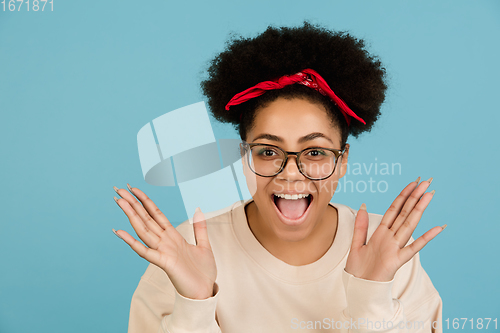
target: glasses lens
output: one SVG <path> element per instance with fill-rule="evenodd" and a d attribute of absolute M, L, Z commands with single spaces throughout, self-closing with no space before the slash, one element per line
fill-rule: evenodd
<path fill-rule="evenodd" d="M 306 150 L 301 154 L 300 159 L 301 169 L 304 174 L 313 179 L 320 179 L 325 178 L 331 175 L 335 167 L 336 157 L 332 151 L 319 148 L 312 148 Z"/>
<path fill-rule="evenodd" d="M 251 148 L 251 152 L 249 155 L 249 163 L 252 170 L 258 174 L 265 176 L 271 176 L 276 174 L 280 169 L 285 157 L 283 151 L 274 147 L 267 146 L 263 145 L 256 145 Z"/>

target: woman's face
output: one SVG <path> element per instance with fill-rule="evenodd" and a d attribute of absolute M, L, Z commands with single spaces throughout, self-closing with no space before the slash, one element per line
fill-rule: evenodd
<path fill-rule="evenodd" d="M 327 209 L 334 209 L 328 205 L 335 191 L 339 178 L 343 177 L 345 173 L 348 153 L 347 148 L 345 153 L 337 162 L 334 174 L 326 179 L 318 181 L 310 180 L 300 173 L 297 166 L 295 156 L 290 156 L 282 172 L 273 177 L 262 177 L 254 174 L 248 167 L 246 158 L 243 163 L 248 187 L 253 197 L 257 210 L 257 221 L 263 229 L 273 233 L 278 238 L 288 241 L 298 241 L 306 238 L 319 224 L 332 222 L 326 221 Z M 250 143 L 263 143 L 275 145 L 286 151 L 297 152 L 310 147 L 341 148 L 341 133 L 331 125 L 331 120 L 323 106 L 301 98 L 286 99 L 279 98 L 266 106 L 258 110 L 256 116 L 253 128 L 247 133 L 246 141 Z M 309 194 L 307 198 L 295 200 L 278 197 L 274 194 Z"/>

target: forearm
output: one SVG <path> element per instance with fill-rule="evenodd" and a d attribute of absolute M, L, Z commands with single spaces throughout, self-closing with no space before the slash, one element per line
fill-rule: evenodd
<path fill-rule="evenodd" d="M 343 270 L 342 276 L 344 287 L 346 294 L 347 307 L 343 312 L 345 322 L 350 327 L 345 327 L 350 332 L 361 333 L 377 331 L 378 332 L 388 332 L 395 333 L 408 332 L 405 326 L 399 323 L 405 323 L 405 317 L 403 305 L 399 300 L 392 298 L 391 292 L 393 281 L 384 282 L 372 281 L 357 278 Z"/>
<path fill-rule="evenodd" d="M 190 299 L 183 296 L 176 292 L 174 307 L 172 314 L 163 317 L 159 328 L 158 333 L 194 333 L 198 332 L 202 333 L 220 333 L 221 331 L 215 319 L 216 307 L 219 293 L 218 292 L 219 288 L 216 283 L 214 286 L 214 296 L 201 300 Z"/>

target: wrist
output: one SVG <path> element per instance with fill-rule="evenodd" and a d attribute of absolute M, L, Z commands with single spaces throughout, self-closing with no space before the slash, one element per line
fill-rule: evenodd
<path fill-rule="evenodd" d="M 389 282 L 393 280 L 394 278 L 394 274 L 365 274 L 358 277 L 359 276 L 355 276 L 358 278 L 371 281 L 384 282 Z"/>
<path fill-rule="evenodd" d="M 217 294 L 218 290 L 218 286 L 214 281 L 214 284 L 213 284 L 210 292 L 204 293 L 200 295 L 193 298 L 193 299 L 202 300 L 207 299 L 213 297 Z"/>
<path fill-rule="evenodd" d="M 347 273 L 357 278 L 365 280 L 381 282 L 388 282 L 393 280 L 395 275 L 395 273 L 391 273 L 369 272 L 360 273 L 356 272 L 351 272 L 346 266 L 344 269 L 346 273 Z"/>

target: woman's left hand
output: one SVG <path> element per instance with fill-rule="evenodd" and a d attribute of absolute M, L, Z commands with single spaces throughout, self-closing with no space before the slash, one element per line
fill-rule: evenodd
<path fill-rule="evenodd" d="M 418 180 L 407 185 L 394 201 L 384 215 L 380 223 L 366 245 L 368 226 L 368 214 L 364 203 L 357 214 L 355 222 L 353 239 L 345 270 L 356 277 L 367 280 L 382 281 L 391 281 L 399 268 L 408 261 L 431 240 L 444 229 L 446 225 L 434 227 L 410 244 L 406 246 L 424 211 L 432 199 L 434 191 L 423 194 L 429 186 L 432 179 L 418 184 Z"/>

